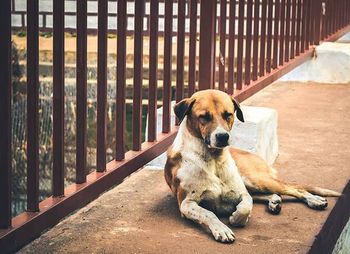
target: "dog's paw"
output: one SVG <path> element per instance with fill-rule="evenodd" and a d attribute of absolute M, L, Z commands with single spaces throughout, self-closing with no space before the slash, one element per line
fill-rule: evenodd
<path fill-rule="evenodd" d="M 279 214 L 281 210 L 282 202 L 282 200 L 280 196 L 276 194 L 274 194 L 270 197 L 268 205 L 268 211 L 273 214 Z"/>
<path fill-rule="evenodd" d="M 319 196 L 311 194 L 307 194 L 305 198 L 308 206 L 313 209 L 321 210 L 325 209 L 328 205 L 326 198 Z"/>
<path fill-rule="evenodd" d="M 229 221 L 231 225 L 236 226 L 245 226 L 248 222 L 250 215 L 251 209 L 247 209 L 249 208 L 245 209 L 241 209 L 237 210 L 234 212 L 232 214 L 229 218 Z"/>
<path fill-rule="evenodd" d="M 223 223 L 221 221 L 217 221 L 217 222 L 212 223 L 209 227 L 216 241 L 218 241 L 224 243 L 230 243 L 234 242 L 235 238 L 235 236 L 231 229 Z"/>

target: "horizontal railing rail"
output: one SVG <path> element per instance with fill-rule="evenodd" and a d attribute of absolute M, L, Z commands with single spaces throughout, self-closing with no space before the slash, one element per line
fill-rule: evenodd
<path fill-rule="evenodd" d="M 24 121 L 25 131 L 22 142 L 26 165 L 21 176 L 26 185 L 25 192 L 26 210 L 13 218 L 11 210 L 14 198 L 11 189 L 20 184 L 10 175 L 19 164 L 12 157 L 16 151 L 12 138 L 12 122 L 16 100 L 12 96 L 12 73 L 11 16 L 15 0 L 1 0 L 0 5 L 0 226 L 0 250 L 5 253 L 16 250 L 73 211 L 83 206 L 165 151 L 174 139 L 177 129 L 171 122 L 171 103 L 173 99 L 178 101 L 200 89 L 216 88 L 231 94 L 241 102 L 310 58 L 313 52 L 313 45 L 317 45 L 322 41 L 332 41 L 350 30 L 350 0 L 221 0 L 217 2 L 210 0 L 180 0 L 148 1 L 148 17 L 145 13 L 146 0 L 135 0 L 132 8 L 133 22 L 132 29 L 128 30 L 128 0 L 113 1 L 97 0 L 97 64 L 96 127 L 93 131 L 96 145 L 96 171 L 87 171 L 87 152 L 91 146 L 88 142 L 88 112 L 95 109 L 89 104 L 87 93 L 88 27 L 88 0 L 80 0 L 76 7 L 76 103 L 68 105 L 74 108 L 71 120 L 64 114 L 67 110 L 65 84 L 65 1 L 52 1 L 53 60 L 52 83 L 52 105 L 51 118 L 47 121 L 52 123 L 52 134 L 47 141 L 53 160 L 50 172 L 52 187 L 49 191 L 52 196 L 41 199 L 40 171 L 41 145 L 39 139 L 42 107 L 40 90 L 39 49 L 40 13 L 39 0 L 27 0 L 25 13 L 27 21 L 26 70 L 27 89 L 23 94 L 27 101 L 27 116 Z M 112 81 L 107 74 L 109 14 L 108 8 L 111 3 L 115 5 L 117 15 L 116 44 L 116 76 Z M 65 153 L 67 149 L 67 120 L 72 124 L 75 135 L 74 142 L 69 144 L 69 151 L 75 151 L 75 168 L 73 172 L 74 183 L 67 184 Z M 127 64 L 133 66 L 133 101 L 131 119 L 126 116 L 126 76 Z M 147 100 L 147 133 L 144 134 L 143 109 L 143 100 Z M 113 83 L 115 108 L 111 109 L 109 84 Z M 107 156 L 107 149 L 113 150 L 114 158 L 110 161 Z M 133 60 L 127 58 L 128 47 L 133 49 Z M 108 143 L 107 134 L 112 132 L 113 148 Z M 143 86 L 148 87 L 148 96 L 144 99 Z M 146 54 L 150 59 L 146 67 L 143 60 Z M 131 123 L 131 135 L 127 136 L 127 128 Z M 162 102 L 162 108 L 156 107 L 160 97 Z M 131 141 L 130 151 L 126 147 L 129 137 Z M 144 32 L 146 15 L 148 30 Z M 146 47 L 144 40 L 145 35 L 148 39 Z M 159 31 L 161 22 L 164 31 Z M 132 40 L 127 40 L 131 32 Z M 160 79 L 158 69 L 162 69 Z M 176 56 L 176 65 L 172 60 Z M 146 80 L 144 71 L 147 67 Z M 162 117 L 157 117 L 161 111 Z"/>

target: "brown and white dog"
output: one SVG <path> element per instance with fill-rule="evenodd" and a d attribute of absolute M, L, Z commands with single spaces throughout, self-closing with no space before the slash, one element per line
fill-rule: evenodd
<path fill-rule="evenodd" d="M 175 105 L 174 110 L 177 117 L 182 121 L 173 144 L 168 151 L 165 169 L 165 179 L 177 199 L 180 211 L 183 216 L 209 228 L 215 239 L 222 242 L 233 242 L 235 238 L 234 234 L 230 228 L 220 221 L 216 215 L 230 215 L 229 222 L 236 226 L 244 226 L 248 221 L 253 205 L 253 199 L 249 193 L 272 194 L 268 201 L 268 209 L 274 213 L 279 213 L 281 206 L 281 195 L 289 195 L 297 198 L 304 202 L 310 207 L 316 209 L 324 209 L 327 205 L 326 199 L 320 196 L 339 196 L 339 193 L 329 190 L 316 187 L 301 186 L 282 182 L 276 178 L 276 172 L 262 159 L 256 155 L 231 147 L 232 139 L 230 132 L 233 125 L 235 112 L 240 121 L 244 122 L 243 114 L 238 103 L 227 94 L 217 90 L 206 90 L 197 92 L 190 98 L 184 99 Z"/>

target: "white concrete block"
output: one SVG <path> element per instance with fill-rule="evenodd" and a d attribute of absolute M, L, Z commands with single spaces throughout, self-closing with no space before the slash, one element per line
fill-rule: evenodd
<path fill-rule="evenodd" d="M 342 84 L 350 83 L 350 43 L 329 42 L 325 42 L 316 47 L 316 56 L 312 58 L 289 73 L 282 77 L 279 81 L 289 81 L 310 82 L 327 83 Z M 349 37 L 344 37 L 345 39 Z"/>
<path fill-rule="evenodd" d="M 273 109 L 262 107 L 245 106 L 241 106 L 245 120 L 244 124 L 237 119 L 236 119 L 233 127 L 231 131 L 233 138 L 233 146 L 259 155 L 261 157 L 270 165 L 273 164 L 278 155 L 278 147 L 277 124 L 277 111 Z"/>
<path fill-rule="evenodd" d="M 277 120 L 277 111 L 269 108 L 246 106 L 241 106 L 245 118 L 245 122 L 241 123 L 237 118 L 231 131 L 233 138 L 234 146 L 241 149 L 257 154 L 267 161 L 269 165 L 272 165 L 278 154 Z M 147 164 L 147 166 L 153 166 L 159 168 L 163 168 L 166 162 L 166 153 L 164 153 Z M 162 108 L 158 108 L 157 113 L 158 120 L 157 127 L 157 132 L 161 132 L 162 128 Z M 175 125 L 175 115 L 172 111 L 171 120 L 171 124 Z M 174 102 L 173 101 L 172 107 L 173 109 Z"/>

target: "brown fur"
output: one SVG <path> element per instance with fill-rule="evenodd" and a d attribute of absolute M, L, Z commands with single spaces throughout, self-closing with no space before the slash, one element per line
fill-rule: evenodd
<path fill-rule="evenodd" d="M 182 201 L 186 196 L 186 192 L 178 185 L 180 185 L 180 181 L 177 177 L 177 171 L 179 170 L 181 163 L 182 157 L 180 153 L 176 153 L 172 152 L 171 147 L 168 150 L 168 155 L 167 153 L 168 158 L 165 166 L 164 173 L 165 178 L 168 185 L 176 197 L 179 204 L 180 205 Z"/>
<path fill-rule="evenodd" d="M 272 173 L 274 171 L 258 156 L 250 153 L 236 148 L 230 148 L 230 152 L 235 161 L 238 168 L 242 176 L 247 178 L 251 184 L 251 186 L 246 184 L 246 186 L 251 193 L 275 194 L 284 195 L 288 195 L 293 196 L 299 199 L 303 199 L 306 192 L 314 194 L 327 197 L 328 196 L 340 196 L 340 193 L 316 187 L 305 186 L 293 184 L 289 184 L 277 179 Z"/>

